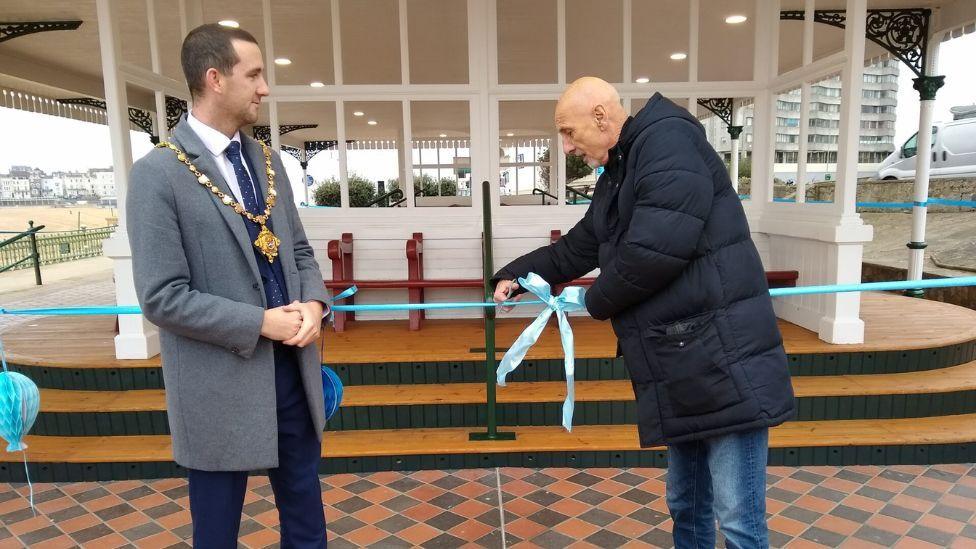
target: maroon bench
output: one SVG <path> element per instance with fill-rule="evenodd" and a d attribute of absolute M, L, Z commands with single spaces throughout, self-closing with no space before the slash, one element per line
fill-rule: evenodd
<path fill-rule="evenodd" d="M 343 233 L 340 240 L 331 240 L 327 246 L 327 253 L 332 265 L 332 280 L 323 281 L 326 287 L 338 293 L 354 285 L 361 289 L 408 289 L 408 303 L 425 303 L 425 290 L 429 288 L 457 288 L 484 289 L 484 279 L 426 279 L 424 272 L 423 247 L 423 234 L 418 232 L 405 242 L 405 254 L 407 261 L 407 278 L 403 280 L 370 280 L 358 279 L 354 276 L 353 263 L 353 233 Z M 769 288 L 795 287 L 798 277 L 798 271 L 766 271 Z M 338 312 L 334 312 L 334 328 L 336 332 L 343 332 L 348 321 L 355 320 L 355 312 Z M 408 314 L 409 330 L 414 331 L 421 329 L 425 315 L 423 310 L 410 310 Z M 588 286 L 593 284 L 595 277 L 577 279 L 566 284 L 555 287 L 552 293 L 557 294 L 567 285 Z M 560 230 L 551 230 L 550 241 L 554 243 L 562 236 Z M 343 304 L 354 304 L 354 296 L 343 300 Z"/>

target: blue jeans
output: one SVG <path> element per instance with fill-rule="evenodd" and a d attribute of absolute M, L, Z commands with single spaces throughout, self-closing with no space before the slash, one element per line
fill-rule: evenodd
<path fill-rule="evenodd" d="M 768 533 L 765 514 L 766 469 L 768 448 L 768 428 L 761 429 L 729 434 L 703 440 L 669 445 L 666 499 L 674 523 L 673 536 L 676 548 L 715 548 L 717 519 L 729 549 L 768 548 Z"/>

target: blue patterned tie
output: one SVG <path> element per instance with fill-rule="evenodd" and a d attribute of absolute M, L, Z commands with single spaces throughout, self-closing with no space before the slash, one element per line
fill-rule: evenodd
<path fill-rule="evenodd" d="M 231 141 L 225 152 L 234 169 L 240 189 L 242 202 L 245 208 L 250 212 L 255 214 L 259 213 L 258 206 L 253 183 L 243 164 L 241 154 L 241 144 L 237 141 Z"/>
<path fill-rule="evenodd" d="M 254 214 L 263 213 L 263 200 L 259 205 L 253 183 L 244 166 L 241 151 L 241 144 L 237 141 L 231 141 L 226 150 L 226 154 L 234 169 L 240 189 L 242 203 L 247 210 Z M 280 269 L 280 261 L 273 268 L 259 253 L 255 252 L 261 274 L 266 297 L 269 307 L 278 307 L 286 304 L 286 298 L 281 288 L 275 268 Z M 249 220 L 245 220 L 252 238 L 256 238 L 258 226 Z M 283 281 L 283 275 L 280 276 Z"/>

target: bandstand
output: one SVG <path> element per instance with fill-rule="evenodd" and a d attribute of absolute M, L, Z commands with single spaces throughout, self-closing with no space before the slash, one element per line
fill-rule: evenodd
<path fill-rule="evenodd" d="M 0 77 L 4 106 L 102 122 L 111 130 L 118 202 L 123 204 L 132 160 L 130 128 L 162 141 L 189 106 L 178 62 L 180 40 L 187 30 L 207 21 L 234 20 L 262 42 L 271 92 L 251 133 L 287 155 L 303 221 L 330 289 L 359 285 L 356 304 L 481 300 L 486 254 L 497 267 L 569 230 L 585 211 L 588 189 L 573 183 L 551 118 L 565 84 L 582 75 L 596 75 L 616 84 L 626 109 L 635 112 L 656 92 L 704 117 L 719 116 L 733 141 L 731 171 L 738 174 L 742 106 L 753 107 L 752 178 L 743 204 L 772 285 L 850 284 L 860 282 L 862 246 L 873 234 L 855 210 L 858 148 L 865 64 L 895 58 L 917 75 L 922 127 L 930 126 L 932 102 L 944 75 L 938 74 L 938 44 L 974 30 L 976 3 L 960 0 L 613 0 L 466 0 L 332 0 L 328 2 L 145 0 L 40 3 L 15 0 L 0 8 L 0 35 Z M 569 434 L 559 426 L 559 406 L 565 395 L 558 335 L 551 327 L 508 387 L 497 390 L 497 428 L 517 433 L 515 440 L 470 440 L 469 434 L 486 429 L 485 323 L 480 312 L 443 311 L 343 315 L 324 336 L 325 362 L 337 368 L 348 395 L 323 444 L 322 472 L 345 472 L 500 466 L 664 466 L 665 450 L 640 451 L 636 439 L 633 395 L 609 325 L 582 316 L 572 318 L 577 342 L 577 427 Z M 771 463 L 795 465 L 976 462 L 976 311 L 901 295 L 845 293 L 775 299 L 801 413 L 771 434 Z M 49 481 L 181 476 L 170 455 L 157 329 L 137 315 L 99 318 L 47 318 L 3 333 L 11 365 L 42 387 L 42 411 L 29 442 L 32 478 Z M 803 202 L 811 85 L 839 77 L 837 178 L 833 203 Z M 775 202 L 773 182 L 777 96 L 783 93 L 801 94 L 797 203 Z M 120 230 L 104 244 L 113 261 L 118 305 L 136 304 L 125 224 L 140 222 L 120 212 Z M 922 278 L 928 155 L 919 155 L 914 232 L 905 235 L 913 280 Z M 392 166 L 373 205 L 356 202 L 352 168 L 379 159 Z M 308 172 L 336 179 L 339 189 L 336 207 L 314 207 Z M 526 307 L 498 320 L 496 342 L 504 350 L 536 311 Z M 21 480 L 20 455 L 4 454 L 0 480 Z M 419 180 L 453 178 L 456 190 L 428 192 Z M 930 134 L 920 131 L 918 149 L 927 151 Z M 484 210 L 491 212 L 490 236 L 485 239 Z"/>

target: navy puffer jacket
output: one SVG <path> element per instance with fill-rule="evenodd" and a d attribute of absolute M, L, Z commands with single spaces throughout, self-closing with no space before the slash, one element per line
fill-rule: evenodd
<path fill-rule="evenodd" d="M 601 272 L 586 295 L 587 311 L 596 319 L 610 319 L 632 380 L 637 401 L 639 438 L 643 447 L 706 438 L 727 433 L 780 424 L 794 416 L 795 404 L 785 355 L 759 254 L 753 242 L 740 200 L 733 189 L 724 164 L 707 141 L 702 125 L 686 111 L 657 93 L 640 112 L 626 123 L 583 219 L 560 240 L 513 261 L 494 276 L 495 280 L 512 279 L 534 271 L 554 285 L 571 281 L 599 266 Z"/>

